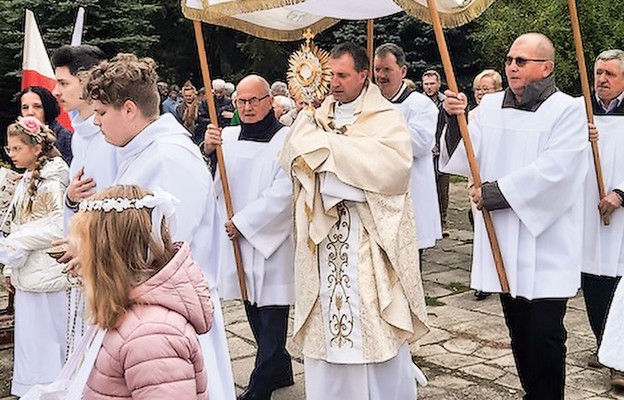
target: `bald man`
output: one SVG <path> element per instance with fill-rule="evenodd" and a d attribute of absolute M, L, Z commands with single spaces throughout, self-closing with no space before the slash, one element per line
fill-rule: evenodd
<path fill-rule="evenodd" d="M 244 303 L 249 323 L 258 347 L 255 365 L 246 391 L 237 398 L 241 400 L 270 400 L 272 392 L 279 388 L 293 384 L 291 359 L 285 348 L 290 304 L 294 303 L 294 277 L 291 210 L 292 183 L 278 162 L 278 154 L 289 130 L 276 119 L 273 111 L 269 85 L 265 79 L 256 75 L 249 75 L 240 82 L 237 88 L 238 95 L 236 101 L 241 121 L 241 126 L 224 128 L 222 132 L 210 124 L 205 139 L 205 151 L 210 152 L 222 142 L 224 161 L 231 187 L 234 214 L 232 218 L 227 217 L 220 183 L 215 184 L 222 222 L 221 252 L 223 256 L 219 268 L 220 294 L 226 299 L 241 299 L 231 239 L 239 240 L 249 297 Z"/>
<path fill-rule="evenodd" d="M 485 96 L 470 123 L 469 129 L 483 182 L 482 188 L 471 189 L 471 197 L 479 210 L 486 209 L 490 211 L 500 246 L 511 293 L 501 294 L 500 298 L 521 383 L 526 393 L 525 400 L 559 400 L 564 398 L 566 333 L 563 323 L 568 298 L 575 296 L 580 286 L 580 265 L 582 245 L 582 185 L 587 169 L 587 120 L 582 102 L 558 91 L 555 86 L 554 69 L 555 47 L 546 36 L 534 32 L 517 37 L 507 54 L 505 71 L 509 85 L 507 90 Z M 448 131 L 444 138 L 440 163 L 443 171 L 468 176 L 469 172 L 465 149 L 459 138 L 456 116 L 465 112 L 466 95 L 448 92 L 444 107 L 451 116 Z M 479 211 L 475 216 L 475 231 L 471 284 L 474 289 L 490 292 L 501 292 L 482 216 Z"/>

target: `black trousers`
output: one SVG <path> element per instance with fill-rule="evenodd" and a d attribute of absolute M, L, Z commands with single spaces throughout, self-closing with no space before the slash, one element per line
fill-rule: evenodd
<path fill-rule="evenodd" d="M 530 301 L 522 298 L 513 298 L 509 295 L 500 295 L 501 302 L 507 326 L 510 332 L 511 344 L 520 380 L 523 388 L 526 393 L 524 400 L 564 400 L 566 343 L 567 334 L 563 322 L 566 310 L 567 299 L 539 299 Z"/>
<path fill-rule="evenodd" d="M 593 332 L 596 338 L 598 347 L 600 346 L 604 331 L 606 321 L 613 297 L 615 291 L 620 278 L 600 276 L 582 273 L 582 285 L 589 322 Z"/>
<path fill-rule="evenodd" d="M 250 326 L 258 347 L 254 369 L 251 374 L 249 385 L 249 390 L 259 392 L 271 392 L 276 389 L 292 384 L 293 378 L 291 358 L 285 348 L 288 324 L 289 306 L 270 306 L 258 307 L 245 300 L 245 309 Z"/>

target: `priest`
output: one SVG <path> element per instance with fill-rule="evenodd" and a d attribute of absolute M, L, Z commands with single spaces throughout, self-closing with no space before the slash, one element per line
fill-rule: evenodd
<path fill-rule="evenodd" d="M 575 296 L 580 286 L 580 264 L 582 244 L 582 194 L 580 190 L 587 170 L 587 120 L 582 102 L 556 90 L 554 79 L 554 45 L 545 35 L 530 32 L 519 37 L 514 41 L 505 58 L 505 71 L 510 86 L 506 91 L 485 96 L 470 123 L 469 130 L 483 182 L 482 187 L 471 189 L 471 196 L 478 209 L 484 208 L 490 211 L 499 243 L 511 293 L 501 294 L 501 302 L 521 383 L 526 393 L 525 400 L 558 400 L 564 398 L 566 333 L 563 323 L 568 298 Z M 481 212 L 476 214 L 471 284 L 474 289 L 490 292 L 502 292 Z M 470 172 L 463 143 L 458 147 L 457 117 L 453 117 L 442 143 L 444 147 L 440 162 L 442 171 L 468 176 Z M 466 95 L 448 92 L 444 108 L 453 116 L 464 114 L 467 103 Z"/>
<path fill-rule="evenodd" d="M 134 184 L 152 190 L 160 188 L 174 195 L 181 202 L 176 206 L 175 223 L 170 227 L 173 240 L 189 242 L 193 256 L 201 267 L 209 284 L 214 310 L 213 324 L 209 333 L 198 336 L 202 347 L 208 382 L 209 399 L 235 400 L 233 378 L 222 313 L 216 284 L 218 253 L 214 239 L 218 233 L 216 203 L 211 175 L 196 145 L 191 140 L 188 132 L 169 112 L 159 116 L 159 100 L 155 62 L 150 58 L 138 58 L 134 55 L 121 53 L 109 61 L 102 62 L 86 75 L 86 93 L 95 111 L 95 124 L 99 126 L 107 142 L 119 148 L 121 162 L 114 184 Z M 145 385 L 149 385 L 153 377 L 145 376 Z"/>
<path fill-rule="evenodd" d="M 368 81 L 368 58 L 364 49 L 351 43 L 344 43 L 332 48 L 328 67 L 332 70 L 331 93 L 314 115 L 307 109 L 301 112 L 280 155 L 282 165 L 294 180 L 295 256 L 295 309 L 294 340 L 303 350 L 307 400 L 339 399 L 416 399 L 416 368 L 412 362 L 408 343 L 427 333 L 426 315 L 409 185 L 412 157 L 409 132 L 402 114 L 382 96 L 377 86 Z"/>
<path fill-rule="evenodd" d="M 258 347 L 255 363 L 246 391 L 237 398 L 241 400 L 270 400 L 273 390 L 293 384 L 292 362 L 286 348 L 286 340 L 290 305 L 294 302 L 294 280 L 292 232 L 292 183 L 278 162 L 278 154 L 288 133 L 288 128 L 283 126 L 276 118 L 272 108 L 272 98 L 268 81 L 257 75 L 249 75 L 238 83 L 236 103 L 241 122 L 240 126 L 224 128 L 222 132 L 211 124 L 205 135 L 204 150 L 207 154 L 212 153 L 217 145 L 222 145 L 224 161 L 230 186 L 234 213 L 232 218 L 228 218 L 222 192 L 219 172 L 215 177 L 216 193 L 220 210 L 221 243 L 220 252 L 223 256 L 219 269 L 219 289 L 224 299 L 240 299 L 241 295 L 233 249 L 231 240 L 239 240 L 249 298 L 244 303 L 247 318 Z"/>

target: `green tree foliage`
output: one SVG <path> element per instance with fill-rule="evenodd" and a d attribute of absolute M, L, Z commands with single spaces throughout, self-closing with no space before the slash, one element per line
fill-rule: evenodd
<path fill-rule="evenodd" d="M 556 67 L 557 84 L 563 91 L 577 95 L 581 93 L 579 73 L 567 1 L 559 0 L 545 2 L 538 0 L 498 0 L 475 22 L 477 26 L 470 37 L 477 46 L 473 49 L 481 56 L 483 64 L 494 67 L 502 72 L 503 66 L 503 58 L 512 42 L 518 35 L 528 32 L 538 32 L 543 33 L 552 39 L 557 50 Z M 622 48 L 624 44 L 624 19 L 619 17 L 624 4 L 623 0 L 577 0 L 585 56 L 591 81 L 593 61 L 602 50 L 613 48 Z"/>
<path fill-rule="evenodd" d="M 153 54 L 159 38 L 154 29 L 152 20 L 161 7 L 159 0 L 63 0 L 59 1 L 41 0 L 1 0 L 0 5 L 0 43 L 1 54 L 0 61 L 0 109 L 3 122 L 15 118 L 18 106 L 10 101 L 20 86 L 25 10 L 30 9 L 34 14 L 47 49 L 50 53 L 62 45 L 69 44 L 77 11 L 80 6 L 86 8 L 85 26 L 83 42 L 99 46 L 109 57 L 119 52 L 134 52 L 140 55 Z"/>
<path fill-rule="evenodd" d="M 408 77 L 417 82 L 421 80 L 422 73 L 429 69 L 436 69 L 444 78 L 444 73 L 432 26 L 403 13 L 374 20 L 374 45 L 378 46 L 384 43 L 394 43 L 402 47 L 405 52 L 409 68 Z M 467 88 L 471 86 L 472 79 L 480 70 L 481 64 L 475 53 L 463 51 L 474 46 L 469 35 L 474 30 L 475 24 L 469 24 L 456 29 L 449 29 L 445 33 L 454 66 L 455 73 L 460 88 Z M 330 30 L 319 35 L 317 41 L 324 49 L 330 49 L 334 44 L 346 41 L 350 41 L 365 46 L 367 41 L 366 30 L 366 21 L 346 21 L 340 23 Z"/>

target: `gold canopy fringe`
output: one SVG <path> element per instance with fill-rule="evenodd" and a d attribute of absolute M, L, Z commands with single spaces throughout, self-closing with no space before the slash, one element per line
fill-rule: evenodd
<path fill-rule="evenodd" d="M 210 0 L 202 0 L 204 10 L 204 14 L 210 18 L 220 15 L 231 16 L 243 13 L 248 13 L 294 5 L 305 2 L 305 0 L 237 0 L 226 2 L 227 3 L 210 4 Z"/>
<path fill-rule="evenodd" d="M 454 13 L 449 13 L 439 12 L 442 26 L 446 28 L 454 28 L 465 24 L 480 16 L 495 0 L 474 0 L 471 4 L 461 11 Z M 432 24 L 429 8 L 418 3 L 414 0 L 392 0 L 410 15 L 419 19 L 429 24 Z"/>
<path fill-rule="evenodd" d="M 210 5 L 208 0 L 202 0 L 204 10 L 188 7 L 185 0 L 182 0 L 182 10 L 185 17 L 192 20 L 196 20 L 212 24 L 235 29 L 260 38 L 278 41 L 292 41 L 301 40 L 304 30 L 308 28 L 317 33 L 321 32 L 336 24 L 340 20 L 329 18 L 324 18 L 309 26 L 299 29 L 286 31 L 263 27 L 249 22 L 234 18 L 233 15 L 248 13 L 286 6 L 299 4 L 306 0 L 257 0 L 233 1 L 225 3 Z M 461 11 L 454 13 L 439 12 L 442 26 L 448 28 L 457 27 L 467 23 L 481 15 L 495 0 L 475 0 L 471 4 Z M 413 0 L 392 0 L 410 15 L 430 24 L 432 24 L 428 8 Z"/>
<path fill-rule="evenodd" d="M 185 1 L 182 1 L 182 12 L 186 18 L 241 31 L 250 35 L 265 39 L 277 41 L 295 41 L 302 40 L 304 31 L 309 28 L 314 32 L 321 32 L 338 23 L 340 20 L 329 18 L 324 18 L 311 25 L 293 30 L 280 30 L 264 27 L 220 13 L 214 12 L 207 13 L 205 9 L 201 10 L 187 6 Z M 295 4 L 304 0 L 277 0 L 276 3 L 290 3 Z M 266 6 L 268 0 L 263 0 L 254 2 L 260 7 L 261 3 Z M 262 11 L 262 8 L 254 11 Z"/>

